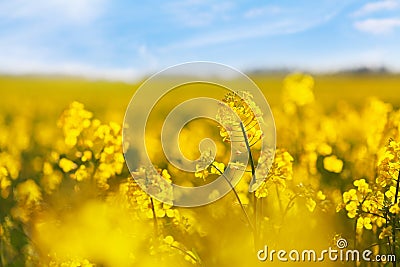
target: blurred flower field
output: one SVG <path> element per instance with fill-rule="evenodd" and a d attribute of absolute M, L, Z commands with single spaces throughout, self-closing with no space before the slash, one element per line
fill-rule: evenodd
<path fill-rule="evenodd" d="M 152 199 L 140 189 L 126 167 L 122 150 L 122 123 L 125 110 L 137 86 L 120 83 L 22 77 L 1 77 L 0 122 L 0 266 L 268 266 L 280 266 L 281 262 L 259 262 L 256 252 L 265 245 L 276 250 L 313 249 L 319 251 L 335 246 L 338 239 L 346 238 L 349 248 L 370 249 L 375 254 L 394 254 L 400 260 L 400 212 L 399 201 L 400 139 L 400 77 L 394 75 L 320 76 L 296 73 L 285 76 L 255 76 L 254 80 L 263 91 L 272 108 L 277 131 L 277 151 L 270 172 L 265 173 L 266 181 L 253 193 L 248 193 L 248 185 L 251 179 L 250 169 L 235 189 L 217 202 L 197 208 L 177 208 Z M 205 171 L 192 174 L 182 174 L 165 162 L 158 160 L 159 172 L 165 179 L 193 185 L 201 185 L 219 174 L 227 164 L 229 144 L 223 131 L 208 124 L 192 123 L 181 135 L 184 155 L 196 157 L 198 140 L 208 136 L 219 139 L 217 161 Z M 396 266 L 393 262 L 339 262 L 323 261 L 321 266 Z M 257 151 L 257 140 L 260 136 L 256 128 L 248 129 L 248 137 L 254 139 L 255 158 L 263 157 Z M 156 159 L 162 151 L 158 141 L 150 142 Z M 133 175 L 156 175 L 144 167 Z M 284 263 L 290 266 L 309 266 L 309 261 Z M 160 136 L 155 126 L 152 136 L 156 139 Z"/>

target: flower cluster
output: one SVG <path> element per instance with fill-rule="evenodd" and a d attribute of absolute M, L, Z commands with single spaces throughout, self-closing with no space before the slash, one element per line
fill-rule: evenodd
<path fill-rule="evenodd" d="M 394 186 L 399 175 L 400 167 L 400 143 L 393 140 L 391 140 L 382 155 L 378 165 L 378 175 L 376 179 L 376 183 L 383 187 L 390 186 Z"/>
<path fill-rule="evenodd" d="M 268 197 L 268 189 L 273 185 L 278 186 L 283 191 L 287 186 L 287 181 L 292 180 L 293 176 L 293 158 L 286 150 L 281 149 L 276 151 L 275 157 L 270 171 L 266 174 L 263 174 L 267 177 L 257 190 L 255 191 L 255 195 L 257 198 Z M 260 156 L 261 162 L 268 160 L 268 158 L 263 154 Z M 264 170 L 264 168 L 259 168 L 260 172 Z M 257 176 L 261 176 L 260 174 Z"/>
<path fill-rule="evenodd" d="M 357 233 L 361 235 L 363 229 L 371 230 L 375 233 L 379 233 L 378 239 L 388 238 L 388 245 L 394 249 L 397 249 L 397 244 L 394 242 L 396 234 L 396 230 L 399 226 L 399 217 L 400 213 L 399 200 L 399 159 L 398 155 L 399 151 L 399 143 L 391 139 L 382 154 L 381 158 L 378 163 L 377 170 L 377 178 L 368 183 L 365 179 L 355 180 L 353 183 L 355 187 L 343 193 L 343 203 L 338 205 L 338 210 L 344 208 L 347 212 L 348 218 L 356 218 L 356 225 Z"/>
<path fill-rule="evenodd" d="M 242 129 L 238 123 L 242 125 L 245 130 L 245 138 L 247 138 L 250 145 L 251 146 L 255 144 L 259 141 L 263 134 L 260 127 L 260 123 L 263 123 L 262 113 L 259 107 L 255 103 L 251 94 L 245 91 L 234 93 L 227 93 L 222 101 L 228 106 L 222 106 L 218 112 L 217 119 L 225 124 L 227 128 L 220 126 L 220 134 L 224 141 L 231 142 L 231 137 L 236 139 L 243 140 L 243 136 Z M 236 119 L 235 114 L 240 121 L 239 123 Z"/>
<path fill-rule="evenodd" d="M 121 174 L 125 165 L 122 149 L 121 127 L 118 123 L 111 122 L 107 124 L 103 124 L 97 119 L 92 118 L 92 113 L 84 109 L 83 103 L 73 102 L 68 109 L 65 110 L 57 123 L 64 133 L 66 147 L 62 147 L 58 153 L 52 157 L 49 168 L 54 167 L 55 162 L 61 170 L 71 178 L 79 182 L 87 180 L 95 180 L 100 187 L 107 189 L 109 179 Z"/>
<path fill-rule="evenodd" d="M 296 73 L 289 75 L 284 79 L 283 86 L 283 90 L 282 97 L 285 104 L 284 108 L 287 112 L 292 114 L 296 112 L 297 108 L 313 103 L 315 98 L 313 91 L 314 83 L 314 79 L 309 75 L 304 74 L 300 73 Z"/>

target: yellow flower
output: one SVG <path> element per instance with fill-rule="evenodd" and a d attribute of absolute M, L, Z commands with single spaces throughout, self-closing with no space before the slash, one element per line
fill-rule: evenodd
<path fill-rule="evenodd" d="M 88 150 L 84 151 L 82 156 L 81 159 L 84 163 L 85 162 L 88 161 L 92 159 L 92 152 Z"/>
<path fill-rule="evenodd" d="M 343 161 L 339 159 L 334 155 L 326 157 L 325 157 L 323 161 L 323 165 L 326 170 L 330 172 L 336 173 L 340 173 L 342 171 L 343 167 Z"/>
<path fill-rule="evenodd" d="M 175 215 L 177 211 L 178 210 L 171 209 L 167 209 L 166 211 L 166 215 L 168 218 L 172 218 L 176 216 Z"/>
<path fill-rule="evenodd" d="M 256 178 L 261 181 L 264 181 L 259 184 L 259 186 L 256 191 L 256 197 L 260 198 L 268 196 L 268 188 L 272 185 L 276 185 L 279 189 L 283 190 L 287 187 L 286 182 L 292 180 L 293 176 L 293 158 L 290 153 L 283 149 L 277 149 L 275 155 L 274 161 L 272 164 L 271 169 L 267 172 L 268 169 L 262 167 L 262 164 L 266 164 L 268 161 L 268 157 L 267 153 L 261 153 L 259 161 L 261 165 L 261 168 L 258 168 L 256 172 Z M 258 186 L 258 184 L 254 184 L 253 187 Z"/>
<path fill-rule="evenodd" d="M 85 165 L 81 165 L 72 176 L 72 178 L 78 181 L 81 181 L 87 179 L 89 176 L 88 172 Z"/>
<path fill-rule="evenodd" d="M 17 185 L 15 193 L 16 197 L 17 200 L 21 203 L 28 206 L 36 204 L 42 200 L 42 194 L 39 186 L 31 179 L 29 179 Z"/>
<path fill-rule="evenodd" d="M 349 191 L 343 193 L 343 202 L 346 203 L 350 201 L 357 200 L 358 200 L 357 193 L 358 192 L 354 189 L 350 189 Z"/>
<path fill-rule="evenodd" d="M 77 143 L 78 137 L 84 129 L 88 128 L 91 124 L 90 118 L 92 118 L 93 114 L 85 109 L 83 104 L 75 101 L 70 105 L 68 109 L 64 111 L 60 118 L 58 122 L 58 126 L 63 130 L 65 138 L 65 143 L 70 147 L 74 147 Z"/>
<path fill-rule="evenodd" d="M 174 238 L 171 236 L 169 235 L 164 238 L 164 242 L 168 244 L 168 245 L 172 245 L 174 241 Z"/>
<path fill-rule="evenodd" d="M 253 100 L 253 96 L 248 92 L 244 91 L 238 91 L 240 92 L 226 94 L 223 100 L 229 107 L 222 105 L 218 111 L 217 116 L 217 120 L 222 122 L 227 127 L 220 127 L 220 134 L 224 142 L 230 142 L 229 134 L 238 135 L 234 133 L 242 130 L 238 122 L 236 119 L 235 112 L 244 127 L 244 133 L 242 132 L 243 137 L 248 140 L 250 145 L 253 145 L 259 141 L 263 134 L 259 126 L 259 122 L 263 122 L 262 113 L 260 109 Z"/>
<path fill-rule="evenodd" d="M 110 122 L 109 125 L 113 133 L 116 134 L 120 133 L 121 129 L 121 128 L 120 124 L 119 124 L 115 122 Z"/>
<path fill-rule="evenodd" d="M 379 228 L 386 224 L 386 219 L 381 217 L 374 217 L 376 218 L 375 223 Z"/>
<path fill-rule="evenodd" d="M 161 174 L 163 178 L 170 182 L 171 180 L 171 176 L 165 168 L 164 170 L 162 170 Z"/>
<path fill-rule="evenodd" d="M 398 214 L 400 213 L 400 209 L 399 204 L 397 204 L 393 205 L 391 208 L 390 206 L 389 212 L 391 212 L 393 214 Z"/>
<path fill-rule="evenodd" d="M 201 170 L 200 166 L 198 165 L 196 165 L 196 168 L 195 177 L 200 178 L 204 180 L 206 179 L 204 178 L 207 178 L 209 174 L 208 170 L 206 169 Z"/>
<path fill-rule="evenodd" d="M 385 196 L 391 201 L 389 202 L 392 202 L 393 204 L 395 195 L 396 189 L 396 187 L 392 186 L 390 186 L 389 190 L 385 192 Z"/>
<path fill-rule="evenodd" d="M 12 179 L 13 180 L 17 179 L 20 171 L 21 163 L 19 160 L 19 158 L 6 152 L 0 152 L 0 166 L 2 170 L 0 172 L 0 177 L 1 175 L 5 176 L 5 172 L 7 172 L 6 176 Z M 1 147 L 0 146 L 0 151 L 1 151 Z"/>
<path fill-rule="evenodd" d="M 387 226 L 389 227 L 384 227 L 382 231 L 379 235 L 379 239 L 383 239 L 392 235 L 392 226 Z"/>
<path fill-rule="evenodd" d="M 66 173 L 67 173 L 77 168 L 77 164 L 70 160 L 66 158 L 62 158 L 61 160 L 60 158 L 59 164 L 60 168 Z"/>
<path fill-rule="evenodd" d="M 379 191 L 376 192 L 371 196 L 372 200 L 375 204 L 375 208 L 379 210 L 379 209 L 383 209 L 381 208 L 383 207 L 385 198 L 383 193 Z"/>
<path fill-rule="evenodd" d="M 358 207 L 356 203 L 357 202 L 352 201 L 348 203 L 345 207 L 345 208 L 348 212 L 347 214 L 349 218 L 354 218 L 357 214 Z"/>
<path fill-rule="evenodd" d="M 397 179 L 399 175 L 400 165 L 400 143 L 396 142 L 392 140 L 386 147 L 384 152 L 381 156 L 379 160 L 378 169 L 378 175 L 376 179 L 376 182 L 383 187 L 393 184 Z"/>
<path fill-rule="evenodd" d="M 255 192 L 255 196 L 258 198 L 263 198 L 268 196 L 268 190 L 266 181 L 264 181 L 257 189 Z"/>
<path fill-rule="evenodd" d="M 357 220 L 357 228 L 360 229 L 364 228 L 368 230 L 371 230 L 372 229 L 371 218 L 367 217 L 359 217 Z"/>
<path fill-rule="evenodd" d="M 326 198 L 326 194 L 325 196 L 321 190 L 320 189 L 317 193 L 317 196 L 316 196 L 318 200 L 325 200 Z"/>
<path fill-rule="evenodd" d="M 319 154 L 320 154 L 324 156 L 330 155 L 332 152 L 332 147 L 326 143 L 323 143 L 318 146 L 318 150 Z"/>
<path fill-rule="evenodd" d="M 340 212 L 342 209 L 346 207 L 346 204 L 342 203 L 340 203 L 336 206 L 336 210 L 335 208 L 336 212 Z"/>
<path fill-rule="evenodd" d="M 6 168 L 2 167 L 0 167 L 0 183 L 1 195 L 4 199 L 8 198 L 9 194 L 9 188 L 11 185 L 11 181 L 8 177 L 8 172 Z"/>
<path fill-rule="evenodd" d="M 361 192 L 359 193 L 365 194 L 372 191 L 372 190 L 369 189 L 369 187 L 368 183 L 366 183 L 365 179 L 358 179 L 360 180 L 356 180 L 352 183 L 359 189 L 357 190 Z"/>
<path fill-rule="evenodd" d="M 49 175 L 53 173 L 53 169 L 52 165 L 48 162 L 44 162 L 43 167 L 43 174 L 48 175 Z"/>
<path fill-rule="evenodd" d="M 210 171 L 212 174 L 216 174 L 219 175 L 224 172 L 225 168 L 225 167 L 224 163 L 213 162 L 213 164 L 211 166 Z"/>
<path fill-rule="evenodd" d="M 283 90 L 283 103 L 293 103 L 300 107 L 314 102 L 314 94 L 313 92 L 314 82 L 313 78 L 309 75 L 304 74 L 300 73 L 294 73 L 289 75 L 284 79 Z"/>

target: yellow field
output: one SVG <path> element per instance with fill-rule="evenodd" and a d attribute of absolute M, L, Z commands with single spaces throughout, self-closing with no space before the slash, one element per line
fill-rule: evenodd
<path fill-rule="evenodd" d="M 274 163 L 262 186 L 253 193 L 247 191 L 252 172 L 247 173 L 235 189 L 217 202 L 197 208 L 179 208 L 160 203 L 144 193 L 131 177 L 124 161 L 122 150 L 121 129 L 126 107 L 139 84 L 89 81 L 77 79 L 22 77 L 0 77 L 0 266 L 249 266 L 281 266 L 276 254 L 262 263 L 257 257 L 257 252 L 268 246 L 269 250 L 315 250 L 319 252 L 330 247 L 338 250 L 338 240 L 347 240 L 347 248 L 361 250 L 370 249 L 374 255 L 395 254 L 400 259 L 399 208 L 400 131 L 400 75 L 322 75 L 313 77 L 302 74 L 287 75 L 254 75 L 253 79 L 263 92 L 272 109 L 277 131 L 277 149 Z M 220 141 L 216 164 L 228 164 L 229 143 L 223 142 L 217 127 L 195 123 L 188 126 L 181 139 L 184 155 L 198 156 L 197 141 L 208 135 Z M 158 139 L 146 144 L 152 149 L 161 174 L 165 179 L 193 185 L 207 183 L 218 174 L 211 166 L 208 173 L 183 174 L 164 161 Z M 332 261 L 327 258 L 317 264 L 324 266 L 355 266 L 354 262 Z M 362 266 L 395 266 L 394 263 L 360 261 Z M 309 262 L 300 258 L 297 262 L 289 259 L 288 266 L 309 266 Z M 149 133 L 155 139 L 159 138 L 158 126 Z M 256 144 L 252 149 L 256 159 L 261 156 Z M 257 135 L 246 129 L 248 135 Z"/>
<path fill-rule="evenodd" d="M 1 103 L 3 110 L 13 103 L 18 106 L 21 101 L 27 104 L 32 103 L 41 103 L 42 110 L 54 108 L 54 113 L 48 114 L 56 116 L 71 102 L 75 100 L 83 103 L 98 116 L 107 120 L 112 119 L 121 120 L 126 107 L 139 84 L 130 84 L 118 82 L 91 81 L 79 79 L 23 77 L 3 76 L 0 80 L 2 95 Z M 400 81 L 400 75 L 354 75 L 349 74 L 345 75 L 314 76 L 316 85 L 315 90 L 316 100 L 323 106 L 331 107 L 341 100 L 345 100 L 358 106 L 362 105 L 366 98 L 374 96 L 398 107 L 400 103 L 398 88 Z M 265 94 L 271 106 L 280 105 L 282 84 L 284 75 L 255 75 L 251 77 Z"/>

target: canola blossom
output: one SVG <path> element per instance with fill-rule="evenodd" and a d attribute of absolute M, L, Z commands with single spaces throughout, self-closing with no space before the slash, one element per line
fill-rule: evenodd
<path fill-rule="evenodd" d="M 310 74 L 294 73 L 282 78 L 277 102 L 271 102 L 271 112 L 274 116 L 276 131 L 276 151 L 261 146 L 262 138 L 269 133 L 259 126 L 264 110 L 259 107 L 253 94 L 242 87 L 234 92 L 221 91 L 212 119 L 225 122 L 225 126 L 239 117 L 243 127 L 229 128 L 217 123 L 190 122 L 181 129 L 177 142 L 183 155 L 190 159 L 196 159 L 192 172 L 184 173 L 162 156 L 161 127 L 168 111 L 163 105 L 152 119 L 153 127 L 146 129 L 147 147 L 152 148 L 151 158 L 153 166 L 137 164 L 138 168 L 129 171 L 123 154 L 128 150 L 123 140 L 123 110 L 112 110 L 110 117 L 92 102 L 72 101 L 67 106 L 45 106 L 32 103 L 24 109 L 1 107 L 0 122 L 0 266 L 228 266 L 261 266 L 255 253 L 265 245 L 286 250 L 307 248 L 324 249 L 344 238 L 348 241 L 348 248 L 361 249 L 369 247 L 374 254 L 394 254 L 400 260 L 400 200 L 399 185 L 400 155 L 400 111 L 398 106 L 372 97 L 357 103 L 340 101 L 329 108 L 319 103 L 318 82 Z M 223 198 L 218 190 L 210 192 L 211 198 L 218 200 L 207 205 L 194 208 L 184 208 L 158 200 L 151 195 L 163 194 L 172 200 L 174 196 L 168 185 L 172 183 L 188 187 L 205 186 L 219 177 L 229 191 Z M 205 137 L 213 138 L 216 150 L 199 150 L 197 141 Z M 242 179 L 234 184 L 226 170 L 243 173 Z M 247 153 L 245 162 L 231 160 L 230 153 Z M 240 149 L 230 151 L 237 139 L 247 140 L 248 146 L 242 142 Z M 394 266 L 389 262 L 372 262 L 369 266 Z M 322 262 L 321 266 L 338 266 L 335 262 Z M 295 262 L 300 266 L 309 266 L 309 262 Z M 142 189 L 143 184 L 154 194 L 149 194 Z M 108 120 L 116 113 L 120 114 L 116 120 Z M 271 262 L 271 266 L 279 266 L 279 262 Z"/>
<path fill-rule="evenodd" d="M 129 171 L 134 172 L 143 166 L 154 171 L 155 165 L 150 157 L 153 147 L 146 146 L 148 128 L 152 127 L 150 118 L 157 104 L 166 95 L 172 91 L 179 91 L 183 94 L 195 86 L 203 91 L 212 88 L 228 92 L 222 102 L 210 96 L 192 97 L 176 105 L 171 105 L 172 109 L 165 118 L 160 133 L 163 153 L 170 165 L 184 172 L 198 173 L 208 167 L 218 152 L 214 140 L 210 138 L 205 138 L 199 143 L 200 157 L 194 160 L 188 158 L 183 154 L 178 142 L 180 133 L 184 126 L 194 120 L 208 119 L 218 123 L 224 141 L 230 141 L 230 154 L 229 161 L 245 164 L 249 160 L 253 162 L 249 148 L 259 141 L 260 148 L 270 153 L 270 160 L 263 163 L 263 169 L 268 170 L 272 163 L 275 147 L 275 125 L 269 105 L 261 91 L 248 76 L 226 65 L 210 62 L 189 62 L 167 68 L 152 76 L 139 87 L 132 98 L 125 114 L 123 136 L 126 161 Z M 196 187 L 179 185 L 174 182 L 168 182 L 156 175 L 142 179 L 136 179 L 140 187 L 154 198 L 160 201 L 182 207 L 195 207 L 211 203 L 226 195 L 231 189 L 222 176 L 229 177 L 230 182 L 233 186 L 237 184 L 243 175 L 244 170 L 232 168 L 228 163 L 223 173 L 211 183 Z M 253 191 L 257 188 L 264 178 L 256 178 L 255 173 L 248 191 Z M 165 77 L 176 77 L 176 73 L 193 73 L 194 77 L 184 74 L 172 80 Z M 205 69 L 214 75 L 203 77 Z M 234 77 L 229 79 L 222 79 L 218 77 Z M 254 170 L 258 167 L 253 163 L 252 167 Z M 156 181 L 150 181 L 152 177 Z"/>

